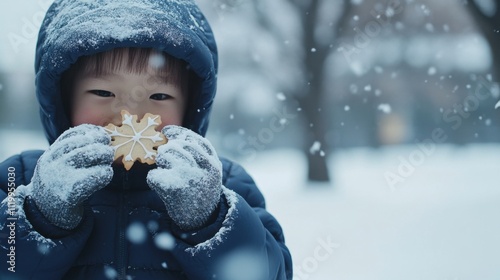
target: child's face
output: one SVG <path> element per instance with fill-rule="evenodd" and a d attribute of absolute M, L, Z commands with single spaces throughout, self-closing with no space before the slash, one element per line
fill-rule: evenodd
<path fill-rule="evenodd" d="M 147 73 L 130 73 L 124 69 L 120 69 L 109 74 L 97 77 L 90 75 L 76 75 L 73 91 L 72 118 L 72 125 L 76 126 L 84 123 L 104 126 L 110 123 L 117 125 L 121 125 L 121 110 L 125 109 L 132 114 L 138 115 L 139 120 L 145 113 L 151 113 L 161 116 L 162 124 L 157 128 L 160 129 L 167 125 L 182 125 L 186 104 L 186 94 L 181 92 L 180 86 L 166 81 L 166 79 Z"/>

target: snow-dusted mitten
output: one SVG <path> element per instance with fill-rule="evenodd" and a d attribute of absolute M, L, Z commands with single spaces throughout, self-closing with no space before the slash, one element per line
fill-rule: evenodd
<path fill-rule="evenodd" d="M 222 165 L 214 149 L 208 140 L 194 132 L 186 128 L 178 126 L 165 126 L 161 132 L 168 138 L 168 143 L 159 147 L 156 162 L 158 167 L 149 172 L 147 178 L 148 185 L 158 194 L 165 204 L 169 215 L 176 224 L 183 230 L 193 230 L 203 227 L 209 219 L 216 208 L 220 199 L 222 188 Z"/>
<path fill-rule="evenodd" d="M 32 181 L 32 199 L 43 215 L 53 224 L 61 228 L 68 230 L 75 228 L 81 220 L 83 215 L 83 203 L 91 194 L 107 185 L 113 177 L 113 170 L 111 166 L 114 156 L 114 151 L 110 144 L 110 135 L 101 127 L 85 124 L 70 129 L 63 133 L 38 160 Z"/>

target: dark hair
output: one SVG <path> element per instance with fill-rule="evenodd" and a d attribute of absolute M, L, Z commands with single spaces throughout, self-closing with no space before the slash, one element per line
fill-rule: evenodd
<path fill-rule="evenodd" d="M 61 77 L 61 95 L 66 115 L 71 121 L 72 99 L 72 95 L 75 79 L 78 74 L 90 75 L 96 77 L 112 73 L 123 68 L 131 73 L 150 73 L 151 69 L 153 70 L 155 75 L 170 83 L 179 85 L 181 91 L 188 99 L 187 105 L 191 102 L 189 96 L 190 96 L 189 81 L 193 74 L 189 69 L 188 64 L 182 60 L 173 57 L 165 53 L 149 48 L 116 48 L 109 51 L 97 53 L 89 56 L 80 57 Z"/>

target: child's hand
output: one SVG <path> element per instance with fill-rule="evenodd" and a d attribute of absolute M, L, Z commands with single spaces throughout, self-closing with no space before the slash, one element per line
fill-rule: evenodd
<path fill-rule="evenodd" d="M 83 201 L 96 191 L 104 187 L 111 181 L 113 174 L 112 164 L 114 155 L 114 151 L 110 145 L 110 137 L 103 128 L 93 125 L 81 125 L 65 131 L 49 148 L 40 158 L 36 166 L 32 182 L 33 193 L 32 198 L 39 209 L 48 220 L 55 225 L 65 229 L 74 229 L 83 217 Z"/>
<path fill-rule="evenodd" d="M 165 204 L 168 212 L 173 221 L 183 230 L 192 230 L 202 227 L 209 219 L 219 202 L 222 189 L 222 165 L 214 149 L 207 139 L 188 129 L 178 126 L 165 126 L 161 132 L 168 138 L 168 143 L 159 147 L 156 160 L 158 168 L 150 171 L 147 177 L 148 185 L 156 191 Z"/>

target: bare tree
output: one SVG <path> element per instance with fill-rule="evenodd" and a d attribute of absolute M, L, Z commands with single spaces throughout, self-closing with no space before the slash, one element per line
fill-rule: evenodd
<path fill-rule="evenodd" d="M 326 73 L 325 64 L 328 57 L 334 48 L 339 22 L 344 21 L 352 6 L 351 1 L 343 0 L 336 1 L 326 0 L 312 0 L 308 1 L 298 0 L 289 0 L 288 3 L 292 8 L 301 28 L 296 35 L 299 39 L 301 54 L 290 59 L 300 59 L 297 64 L 301 69 L 301 81 L 292 88 L 287 89 L 300 105 L 303 113 L 303 128 L 306 136 L 302 149 L 307 158 L 308 166 L 308 177 L 309 181 L 328 182 L 330 178 L 325 154 L 331 152 L 325 137 L 328 125 L 327 121 L 332 122 L 331 118 L 326 120 L 324 102 Z M 264 0 L 253 1 L 259 24 L 266 30 L 273 33 L 278 38 L 284 36 L 276 26 L 271 19 L 272 13 L 266 13 L 264 6 Z M 343 9 L 336 14 L 331 12 L 338 10 L 339 6 Z M 281 40 L 286 41 L 286 37 Z M 311 151 L 311 147 L 316 148 Z"/>
<path fill-rule="evenodd" d="M 492 52 L 493 58 L 493 70 L 496 83 L 500 81 L 500 69 L 497 68 L 500 63 L 500 0 L 480 1 L 485 3 L 488 2 L 494 6 L 489 7 L 479 4 L 480 0 L 470 0 L 466 2 L 466 7 L 470 13 L 477 23 L 479 28 L 488 42 L 490 46 Z"/>

